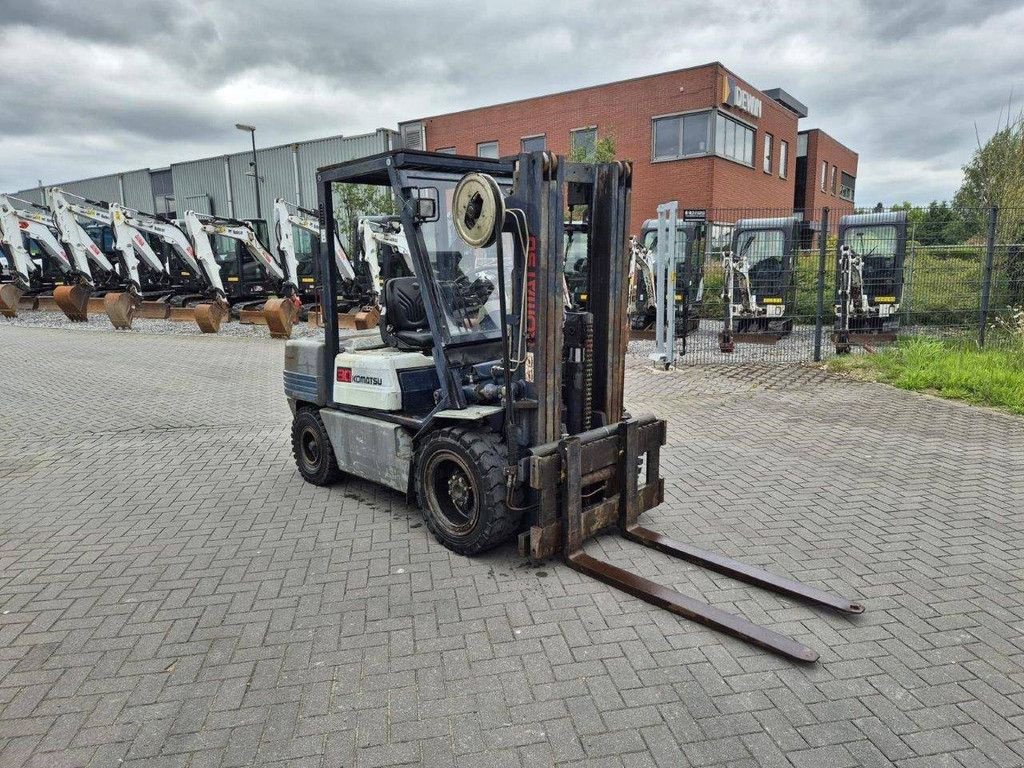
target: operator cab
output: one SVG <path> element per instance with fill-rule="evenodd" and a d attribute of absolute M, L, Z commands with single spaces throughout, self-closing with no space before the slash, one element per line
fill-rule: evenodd
<path fill-rule="evenodd" d="M 850 334 L 867 334 L 875 341 L 894 338 L 899 326 L 898 314 L 902 299 L 907 238 L 906 211 L 849 215 L 840 218 L 837 254 L 837 280 L 835 301 L 836 323 L 836 351 L 842 353 L 849 351 Z"/>
<path fill-rule="evenodd" d="M 113 291 L 118 290 L 124 285 L 127 278 L 121 256 L 115 246 L 115 238 L 112 228 L 108 225 L 91 222 L 81 224 L 83 229 L 106 257 L 114 267 L 111 272 L 93 271 L 93 280 L 98 291 Z"/>
<path fill-rule="evenodd" d="M 801 221 L 799 216 L 757 219 L 743 219 L 736 222 L 732 239 L 732 249 L 724 258 L 726 273 L 725 327 L 720 338 L 720 346 L 723 352 L 731 352 L 735 340 L 772 344 L 792 332 L 795 301 L 794 259 L 799 240 Z"/>
<path fill-rule="evenodd" d="M 472 248 L 458 235 L 453 223 L 453 197 L 462 174 L 442 169 L 403 169 L 398 172 L 401 187 L 422 203 L 413 220 L 416 240 L 423 245 L 421 268 L 429 271 L 425 282 L 418 275 L 401 217 L 384 213 L 359 218 L 361 261 L 375 264 L 381 285 L 381 314 L 377 330 L 352 333 L 340 339 L 333 385 L 333 400 L 340 405 L 390 412 L 417 419 L 425 417 L 436 405 L 435 393 L 442 387 L 434 354 L 444 355 L 443 346 L 476 384 L 470 396 L 480 401 L 488 378 L 488 364 L 497 363 L 501 334 L 496 245 Z M 511 259 L 505 274 L 506 303 L 511 301 Z M 435 300 L 437 309 L 433 328 L 426 301 Z M 504 234 L 504 245 L 510 258 L 513 251 L 510 233 Z"/>
<path fill-rule="evenodd" d="M 274 280 L 263 265 L 253 257 L 240 240 L 214 233 L 210 238 L 211 247 L 220 269 L 221 278 L 230 303 L 268 297 L 274 294 Z M 267 223 L 261 219 L 252 219 L 243 221 L 252 227 L 259 241 L 265 249 L 269 247 Z"/>
<path fill-rule="evenodd" d="M 703 276 L 706 224 L 680 221 L 677 225 L 676 248 L 674 269 L 676 277 L 675 309 L 677 317 L 677 334 L 684 331 L 688 334 L 696 332 L 699 326 L 700 312 L 703 301 L 704 281 Z M 650 259 L 646 266 L 638 263 L 636 267 L 638 273 L 633 277 L 636 287 L 630 312 L 631 326 L 637 330 L 650 328 L 656 320 L 656 307 L 653 293 L 654 281 L 653 277 L 654 257 L 658 242 L 658 219 L 644 220 L 641 230 L 640 243 Z"/>

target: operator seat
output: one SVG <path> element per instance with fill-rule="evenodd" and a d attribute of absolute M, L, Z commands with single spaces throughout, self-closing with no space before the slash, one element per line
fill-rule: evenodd
<path fill-rule="evenodd" d="M 417 277 L 399 277 L 387 280 L 384 285 L 383 296 L 384 311 L 380 318 L 381 335 L 388 346 L 407 351 L 426 351 L 432 348 L 433 340 Z"/>

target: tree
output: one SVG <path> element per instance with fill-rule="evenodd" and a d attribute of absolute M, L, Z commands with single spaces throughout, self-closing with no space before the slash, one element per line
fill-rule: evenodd
<path fill-rule="evenodd" d="M 574 162 L 601 163 L 613 162 L 616 158 L 616 146 L 614 136 L 609 135 L 597 139 L 592 146 L 580 145 L 573 147 L 570 153 L 570 160 Z"/>
<path fill-rule="evenodd" d="M 358 184 L 333 184 L 332 191 L 335 218 L 339 223 L 339 235 L 346 248 L 350 247 L 352 234 L 355 230 L 356 220 L 359 216 L 372 215 L 393 215 L 396 211 L 396 205 L 390 187 Z"/>
<path fill-rule="evenodd" d="M 1005 246 L 999 256 L 1005 259 L 1005 274 L 1008 288 L 1006 296 L 1008 302 L 1015 305 L 1024 304 L 1024 248 L 1020 245 L 1024 239 L 1024 111 L 1014 119 L 1007 119 L 1006 125 L 983 144 L 979 141 L 979 145 L 971 160 L 964 168 L 964 180 L 954 200 L 954 205 L 961 209 L 970 222 L 973 234 L 987 235 L 987 208 L 998 207 L 996 242 Z"/>
<path fill-rule="evenodd" d="M 963 167 L 964 175 L 962 184 L 954 199 L 954 205 L 970 222 L 971 234 L 984 235 L 987 218 L 985 210 L 994 206 L 1000 209 L 996 241 L 1006 243 L 1019 242 L 1024 228 L 1024 112 L 998 130 L 983 144 L 978 139 L 978 147 L 968 164 Z"/>

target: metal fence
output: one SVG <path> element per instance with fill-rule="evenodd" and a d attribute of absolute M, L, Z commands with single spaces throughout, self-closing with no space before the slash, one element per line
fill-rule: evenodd
<path fill-rule="evenodd" d="M 659 252 L 677 281 L 674 295 L 654 290 L 653 276 L 658 274 L 658 231 L 652 228 L 639 236 L 634 250 L 649 261 L 648 279 L 636 268 L 630 301 L 633 330 L 630 354 L 656 358 L 658 295 L 663 323 L 674 313 L 674 344 L 662 335 L 663 345 L 672 346 L 672 366 L 717 363 L 821 361 L 837 354 L 870 352 L 909 335 L 962 339 L 982 346 L 1013 343 L 1014 336 L 1006 329 L 1014 308 L 1024 307 L 1024 209 L 960 209 L 934 205 L 927 208 L 874 209 L 840 214 L 828 209 L 803 212 L 757 209 L 707 211 L 706 222 L 683 222 L 681 212 L 673 256 L 663 246 Z"/>

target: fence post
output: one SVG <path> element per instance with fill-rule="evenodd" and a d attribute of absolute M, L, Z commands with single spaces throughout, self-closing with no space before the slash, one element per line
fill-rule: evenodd
<path fill-rule="evenodd" d="M 984 348 L 988 321 L 991 292 L 991 286 L 998 215 L 998 208 L 994 206 L 989 209 L 985 262 L 982 279 L 982 284 L 978 339 L 979 347 Z"/>
<path fill-rule="evenodd" d="M 830 209 L 826 207 L 821 210 L 821 226 L 819 232 L 819 245 L 818 266 L 814 346 L 814 362 L 820 362 L 822 357 L 825 279 L 827 251 L 827 241 L 829 230 L 829 217 Z"/>

